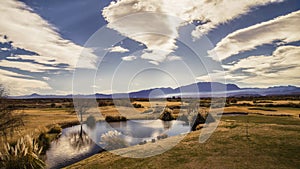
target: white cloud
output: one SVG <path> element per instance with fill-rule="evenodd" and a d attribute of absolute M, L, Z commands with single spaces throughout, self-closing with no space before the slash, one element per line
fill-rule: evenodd
<path fill-rule="evenodd" d="M 72 70 L 76 67 L 87 68 L 95 68 L 95 63 L 96 57 L 91 49 L 84 48 L 68 40 L 62 38 L 57 29 L 42 18 L 24 3 L 16 0 L 7 0 L 1 1 L 0 12 L 0 43 L 10 43 L 13 49 L 23 49 L 37 54 L 31 55 L 11 55 L 6 59 L 18 59 L 18 61 L 2 60 L 0 63 L 1 66 L 9 68 L 17 68 L 24 71 L 43 73 L 52 70 L 64 69 L 65 70 Z M 9 87 L 12 95 L 19 95 L 42 91 L 55 91 L 45 82 L 34 78 L 36 77 L 30 77 L 4 70 L 0 70 L 0 84 L 3 84 Z M 82 52 L 84 57 L 83 62 L 76 65 L 76 63 L 81 54 Z M 62 65 L 66 65 L 62 69 Z"/>
<path fill-rule="evenodd" d="M 45 81 L 49 81 L 51 79 L 48 77 L 42 77 Z"/>
<path fill-rule="evenodd" d="M 178 37 L 178 28 L 182 26 L 193 22 L 194 21 L 200 21 L 204 24 L 198 26 L 191 34 L 195 37 L 199 37 L 203 34 L 205 34 L 219 25 L 227 22 L 249 12 L 254 7 L 271 3 L 280 2 L 284 0 L 256 0 L 248 1 L 228 0 L 208 1 L 192 0 L 188 1 L 184 0 L 149 0 L 145 1 L 135 0 L 119 0 L 117 1 L 112 1 L 110 5 L 104 9 L 102 14 L 108 22 L 108 27 L 117 31 L 123 35 L 144 44 L 147 48 L 148 53 L 154 53 L 151 55 L 156 57 L 150 59 L 156 63 L 164 61 L 168 55 L 177 49 L 176 40 Z M 158 51 L 165 51 L 165 53 L 157 56 Z"/>
<path fill-rule="evenodd" d="M 123 59 L 121 60 L 128 61 L 132 61 L 138 58 L 135 56 L 126 56 L 121 58 Z"/>
<path fill-rule="evenodd" d="M 16 48 L 20 48 L 28 50 L 36 53 L 39 55 L 34 58 L 36 62 L 41 62 L 45 63 L 45 57 L 51 60 L 55 60 L 55 63 L 61 63 L 70 65 L 68 69 L 73 69 L 76 65 L 77 60 L 80 56 L 80 54 L 83 48 L 81 46 L 77 45 L 70 41 L 62 38 L 54 27 L 44 20 L 38 15 L 34 13 L 31 9 L 22 2 L 14 0 L 6 0 L 1 2 L 0 11 L 0 30 L 1 34 L 6 35 L 9 39 L 0 38 L 4 41 L 8 40 L 13 41 L 12 45 Z M 97 57 L 93 55 L 89 55 L 85 60 L 90 60 L 84 65 L 80 65 L 86 67 L 91 68 L 95 67 L 94 61 Z M 53 64 L 53 62 L 49 62 L 49 64 Z"/>
<path fill-rule="evenodd" d="M 254 7 L 266 5 L 272 3 L 277 3 L 285 1 L 283 0 L 254 0 L 248 1 L 232 0 L 219 0 L 217 1 L 211 0 L 207 1 L 198 1 L 194 4 L 194 8 L 189 11 L 191 12 L 187 14 L 190 21 L 195 20 L 199 20 L 205 23 L 198 26 L 197 27 L 191 34 L 195 37 L 200 37 L 204 34 L 206 34 L 213 29 L 220 25 L 228 22 L 250 12 Z"/>
<path fill-rule="evenodd" d="M 152 60 L 148 62 L 155 65 L 159 65 L 159 62 Z"/>
<path fill-rule="evenodd" d="M 115 46 L 111 48 L 108 48 L 109 51 L 112 52 L 122 53 L 129 52 L 129 50 L 123 47 L 119 46 Z"/>
<path fill-rule="evenodd" d="M 104 8 L 103 15 L 108 22 L 108 27 L 112 29 L 116 30 L 123 35 L 128 37 L 138 42 L 142 43 L 147 47 L 147 51 L 144 55 L 156 55 L 156 58 L 146 58 L 153 60 L 157 62 L 162 62 L 166 57 L 170 53 L 177 48 L 175 39 L 178 37 L 177 27 L 181 24 L 175 20 L 167 15 L 163 14 L 163 6 L 160 0 L 143 1 L 133 0 L 121 0 L 116 3 L 112 2 L 108 7 Z M 164 51 L 164 55 L 157 56 L 158 53 L 163 54 L 159 51 Z M 159 12 L 157 13 L 146 13 L 148 12 Z"/>
<path fill-rule="evenodd" d="M 31 94 L 35 92 L 37 93 L 44 90 L 50 90 L 52 89 L 48 84 L 43 81 L 36 80 L 34 79 L 29 79 L 32 78 L 32 77 L 4 70 L 1 70 L 0 68 L 0 84 L 4 84 L 5 87 L 9 90 L 9 94 L 12 95 L 16 95 Z"/>
<path fill-rule="evenodd" d="M 39 64 L 27 62 L 14 61 L 2 60 L 0 62 L 0 66 L 3 67 L 11 68 L 15 68 L 26 71 L 33 72 L 44 72 L 48 70 L 59 70 L 59 68 L 46 66 Z"/>
<path fill-rule="evenodd" d="M 299 74 L 300 70 L 300 62 L 299 58 L 300 54 L 300 46 L 280 46 L 275 50 L 271 56 L 263 56 L 265 55 L 257 56 L 251 56 L 247 58 L 242 59 L 230 67 L 227 67 L 228 71 L 226 73 L 233 77 L 235 82 L 247 84 L 251 86 L 262 87 L 266 87 L 276 85 L 300 85 L 300 78 Z M 228 77 L 227 77 L 227 79 L 233 79 Z"/>
<path fill-rule="evenodd" d="M 220 70 L 216 70 L 210 73 L 199 76 L 196 79 L 201 82 L 216 82 L 225 83 L 229 82 L 231 83 L 237 80 L 244 79 L 242 78 L 247 78 L 247 76 L 243 75 L 230 74 L 230 72 L 228 72 Z"/>
<path fill-rule="evenodd" d="M 234 32 L 230 34 L 220 41 L 213 50 L 208 53 L 215 52 L 220 59 L 225 59 L 233 55 L 238 54 L 242 52 L 254 49 L 258 46 L 265 44 L 270 44 L 275 41 L 281 41 L 276 45 L 282 45 L 291 42 L 299 41 L 300 39 L 299 28 L 300 18 L 300 11 L 296 11 L 287 15 L 276 18 L 272 20 L 257 24 Z"/>
<path fill-rule="evenodd" d="M 178 56 L 172 55 L 170 56 L 168 56 L 167 59 L 169 61 L 175 61 L 182 60 L 182 58 Z"/>

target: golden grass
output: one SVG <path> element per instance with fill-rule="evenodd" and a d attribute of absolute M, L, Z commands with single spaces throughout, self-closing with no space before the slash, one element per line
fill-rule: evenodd
<path fill-rule="evenodd" d="M 300 101 L 298 100 L 258 100 L 256 104 L 259 105 L 274 104 L 274 105 L 279 104 L 287 104 L 291 103 L 296 104 L 300 104 Z M 238 104 L 244 104 L 242 103 L 250 104 L 254 104 L 253 101 L 238 101 Z"/>
<path fill-rule="evenodd" d="M 255 110 L 249 110 L 249 107 L 247 106 L 232 106 L 230 107 L 226 107 L 224 108 L 224 112 L 246 112 L 254 114 L 259 113 L 257 114 L 272 115 L 291 115 L 295 117 L 298 117 L 300 113 L 300 109 L 298 108 L 293 108 L 285 107 L 281 108 L 273 107 L 269 109 L 275 110 L 277 111 L 273 111 Z M 253 107 L 255 107 L 254 105 Z M 260 106 L 259 108 L 261 108 Z"/>
<path fill-rule="evenodd" d="M 136 159 L 124 158 L 107 152 L 99 154 L 84 160 L 69 167 L 70 168 L 171 168 L 200 168 L 230 168 L 295 168 L 300 165 L 299 159 L 294 157 L 299 153 L 300 145 L 298 139 L 300 136 L 299 109 L 295 108 L 270 108 L 277 110 L 273 112 L 260 110 L 250 110 L 245 106 L 224 107 L 224 112 L 247 112 L 251 114 L 244 117 L 222 117 L 222 121 L 220 125 L 209 141 L 203 144 L 198 144 L 199 131 L 190 133 L 183 141 L 171 150 L 163 154 L 145 159 Z M 78 122 L 76 113 L 71 114 L 68 109 L 50 108 L 38 108 L 34 109 L 27 109 L 16 112 L 24 114 L 24 125 L 19 135 L 24 135 L 30 133 L 38 133 L 50 126 L 57 124 L 64 124 Z M 98 108 L 102 115 L 123 115 L 129 118 L 147 118 L 148 116 L 142 113 L 151 106 L 149 102 L 144 102 L 139 101 L 135 102 L 142 105 L 146 108 L 137 108 L 119 107 L 118 109 L 113 106 L 100 107 Z M 271 117 L 254 115 L 257 113 L 268 115 L 277 114 L 275 115 L 286 114 L 292 115 L 296 118 L 286 117 Z M 181 104 L 180 102 L 167 102 L 166 104 L 170 106 L 177 106 Z M 249 126 L 250 140 L 245 136 L 246 126 Z M 219 112 L 221 109 L 213 109 L 213 111 Z M 247 118 L 250 123 L 245 123 Z M 286 103 L 281 100 L 280 104 Z M 144 148 L 147 149 L 148 142 Z"/>
<path fill-rule="evenodd" d="M 71 114 L 69 110 L 65 109 L 47 108 L 41 108 L 37 109 L 27 109 L 20 111 L 16 112 L 18 113 L 22 113 L 24 115 L 23 119 L 24 123 L 24 125 L 21 129 L 19 134 L 22 135 L 30 133 L 37 134 L 41 133 L 39 132 L 41 131 L 45 131 L 47 127 L 48 128 L 55 125 L 56 124 L 64 124 L 78 122 L 77 115 L 75 114 Z"/>
<path fill-rule="evenodd" d="M 201 144 L 198 142 L 200 131 L 193 132 L 189 134 L 178 144 L 170 150 L 162 154 L 152 157 L 139 159 L 122 157 L 109 152 L 100 153 L 65 168 L 75 169 L 80 168 L 86 169 L 89 168 L 169 168 L 184 168 L 188 169 L 201 168 L 274 168 L 298 168 L 300 161 L 298 157 L 300 146 L 298 138 L 300 138 L 300 120 L 289 117 L 274 117 L 266 116 L 250 115 L 244 116 L 224 117 L 221 123 L 211 137 L 206 142 Z M 150 151 L 156 151 L 154 146 L 164 147 L 172 141 L 172 137 L 167 139 L 158 141 L 155 143 L 148 143 L 144 145 L 140 145 L 119 150 L 123 153 L 129 152 L 130 153 L 137 150 Z"/>

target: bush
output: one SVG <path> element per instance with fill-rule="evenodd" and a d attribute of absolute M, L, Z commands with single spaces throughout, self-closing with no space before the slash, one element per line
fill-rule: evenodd
<path fill-rule="evenodd" d="M 48 132 L 50 134 L 58 134 L 62 132 L 62 128 L 58 125 L 56 125 L 52 127 Z"/>
<path fill-rule="evenodd" d="M 206 120 L 200 113 L 196 113 L 198 114 L 196 115 L 192 118 L 192 123 L 193 121 L 192 125 L 193 124 L 191 128 L 192 132 L 193 130 L 194 132 L 199 124 L 204 124 Z"/>
<path fill-rule="evenodd" d="M 41 154 L 45 154 L 48 149 L 49 149 L 51 144 L 51 140 L 48 134 L 46 133 L 41 133 L 38 138 L 37 141 L 39 146 L 42 147 L 43 147 L 43 149 L 41 153 Z"/>
<path fill-rule="evenodd" d="M 45 167 L 45 163 L 41 160 L 40 155 L 42 151 L 42 149 L 38 144 L 35 139 L 34 140 L 31 136 L 27 135 L 27 136 L 21 138 L 17 141 L 16 145 L 11 145 L 8 143 L 4 145 L 4 150 L 0 155 L 1 162 L 0 164 L 0 168 L 13 169 L 21 168 L 32 169 L 41 169 Z"/>
<path fill-rule="evenodd" d="M 134 103 L 133 106 L 135 108 L 145 108 L 140 104 Z"/>
<path fill-rule="evenodd" d="M 115 104 L 111 101 L 107 100 L 99 100 L 98 106 L 101 107 L 109 106 L 113 106 Z"/>
<path fill-rule="evenodd" d="M 169 121 L 177 119 L 173 116 L 173 115 L 171 110 L 169 109 L 164 109 L 164 112 L 159 116 L 159 120 L 160 119 L 164 121 Z"/>
<path fill-rule="evenodd" d="M 55 103 L 51 103 L 50 107 L 53 108 L 55 108 L 56 104 Z"/>
<path fill-rule="evenodd" d="M 128 119 L 126 117 L 122 116 L 106 116 L 105 119 L 105 121 L 110 122 L 114 122 L 125 121 Z"/>
<path fill-rule="evenodd" d="M 88 127 L 93 129 L 94 127 L 95 129 L 96 124 L 96 120 L 94 116 L 90 115 L 90 117 L 89 115 L 86 121 Z"/>

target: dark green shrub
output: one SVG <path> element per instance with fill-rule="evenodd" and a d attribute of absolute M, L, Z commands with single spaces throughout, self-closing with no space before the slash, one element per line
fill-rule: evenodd
<path fill-rule="evenodd" d="M 164 121 L 169 121 L 177 119 L 173 116 L 173 115 L 171 110 L 169 109 L 164 109 L 164 112 L 159 116 L 159 120 L 160 119 Z"/>
<path fill-rule="evenodd" d="M 38 138 L 37 141 L 39 146 L 42 147 L 43 147 L 43 149 L 41 153 L 41 154 L 45 154 L 48 149 L 49 149 L 51 144 L 51 140 L 48 134 L 46 133 L 41 133 Z"/>
<path fill-rule="evenodd" d="M 196 116 L 195 114 L 193 118 L 192 116 L 192 125 L 191 130 L 194 131 L 195 131 L 198 125 L 200 124 L 204 124 L 206 119 L 199 113 L 198 112 Z"/>
<path fill-rule="evenodd" d="M 110 122 L 114 122 L 125 121 L 128 119 L 126 117 L 122 116 L 106 116 L 105 119 L 105 121 Z"/>
<path fill-rule="evenodd" d="M 50 107 L 53 108 L 55 108 L 56 104 L 55 103 L 51 103 Z"/>
<path fill-rule="evenodd" d="M 86 123 L 88 127 L 93 129 L 94 127 L 95 129 L 96 124 L 96 120 L 94 116 L 91 115 L 87 118 Z"/>
<path fill-rule="evenodd" d="M 50 134 L 58 134 L 62 132 L 62 128 L 58 125 L 56 125 L 52 127 L 48 132 Z"/>
<path fill-rule="evenodd" d="M 142 108 L 144 107 L 140 104 L 134 103 L 133 106 L 135 108 Z"/>

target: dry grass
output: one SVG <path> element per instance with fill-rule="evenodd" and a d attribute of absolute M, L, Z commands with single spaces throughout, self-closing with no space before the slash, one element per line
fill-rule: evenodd
<path fill-rule="evenodd" d="M 47 108 L 40 108 L 38 109 L 26 109 L 22 111 L 18 111 L 18 113 L 22 113 L 24 115 L 23 119 L 24 123 L 24 125 L 21 129 L 19 134 L 22 135 L 29 133 L 38 134 L 42 131 L 45 131 L 47 127 L 48 128 L 55 125 L 56 124 L 63 124 L 79 122 L 78 121 L 76 114 L 71 114 L 69 110 L 65 109 Z"/>
<path fill-rule="evenodd" d="M 300 109 L 294 108 L 270 108 L 277 110 L 272 112 L 261 110 L 250 110 L 245 106 L 234 106 L 230 107 L 225 107 L 224 112 L 247 112 L 251 115 L 246 116 L 222 117 L 222 122 L 217 130 L 207 142 L 203 144 L 198 143 L 199 131 L 190 133 L 183 141 L 172 149 L 163 154 L 145 159 L 136 159 L 126 158 L 106 152 L 93 156 L 71 166 L 68 168 L 296 168 L 300 165 L 300 161 L 298 157 L 300 148 L 299 144 L 300 132 L 300 121 L 298 117 L 300 113 Z M 24 122 L 25 126 L 21 129 L 20 135 L 34 132 L 38 133 L 48 127 L 57 124 L 65 124 L 78 122 L 76 113 L 72 115 L 68 109 L 50 108 L 37 108 L 35 109 L 26 109 L 22 112 L 17 112 L 24 114 Z M 113 106 L 99 107 L 100 112 L 104 115 L 123 115 L 127 118 L 149 118 L 149 116 L 142 113 L 145 110 L 150 107 L 149 102 L 139 102 L 135 102 L 142 105 L 146 108 L 133 109 L 126 107 L 121 107 L 118 109 Z M 296 118 L 285 117 L 257 116 L 257 113 L 268 115 L 277 114 L 289 114 Z M 167 102 L 166 105 L 175 106 L 182 104 L 179 102 Z M 145 150 L 149 149 L 149 144 L 160 144 L 159 140 L 157 143 L 149 143 L 142 145 Z M 246 136 L 246 128 L 248 128 L 249 137 Z M 161 142 L 167 142 L 172 137 Z M 212 109 L 217 112 L 221 109 Z M 277 103 L 283 104 L 282 101 Z M 130 151 L 132 147 L 127 150 Z"/>
<path fill-rule="evenodd" d="M 300 104 L 300 101 L 298 100 L 258 100 L 256 104 L 259 105 L 274 104 L 274 105 L 279 104 L 289 104 L 291 103 L 296 104 Z M 238 104 L 244 104 L 242 103 L 249 104 L 254 104 L 253 101 L 238 101 Z"/>
<path fill-rule="evenodd" d="M 298 108 L 281 107 L 277 108 L 275 107 L 269 108 L 276 111 L 272 111 L 256 110 L 249 110 L 249 107 L 247 106 L 244 107 L 240 106 L 232 106 L 230 107 L 226 107 L 224 108 L 224 112 L 246 112 L 254 114 L 258 114 L 256 113 L 267 115 L 291 115 L 295 117 L 298 117 L 300 113 L 300 109 Z M 260 108 L 262 107 L 257 107 Z"/>
<path fill-rule="evenodd" d="M 210 137 L 208 141 L 202 144 L 198 142 L 200 131 L 193 132 L 186 136 L 180 143 L 170 150 L 162 154 L 153 157 L 137 159 L 131 158 L 127 158 L 113 154 L 109 152 L 100 153 L 68 167 L 67 168 L 146 168 L 234 168 L 298 168 L 300 164 L 300 159 L 298 157 L 300 149 L 299 139 L 300 137 L 300 120 L 289 117 L 276 117 L 266 116 L 250 115 L 248 116 L 242 116 L 224 117 L 220 125 L 214 134 Z M 134 151 L 138 149 L 145 151 L 155 151 L 154 147 L 157 145 L 163 147 L 169 144 L 173 138 L 168 138 L 154 143 L 148 143 L 144 145 L 140 145 L 119 150 L 125 153 Z"/>

